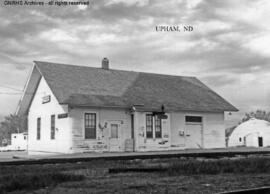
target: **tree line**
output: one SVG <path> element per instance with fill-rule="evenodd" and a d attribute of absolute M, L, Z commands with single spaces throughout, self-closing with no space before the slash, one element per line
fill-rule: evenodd
<path fill-rule="evenodd" d="M 10 140 L 12 132 L 13 133 L 21 133 L 27 131 L 27 117 L 25 116 L 20 116 L 13 114 L 9 114 L 11 115 L 6 116 L 2 122 L 0 122 L 0 146 L 4 139 L 9 140 Z"/>

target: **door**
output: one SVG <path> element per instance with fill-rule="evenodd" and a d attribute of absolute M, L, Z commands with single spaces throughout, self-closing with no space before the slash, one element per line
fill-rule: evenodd
<path fill-rule="evenodd" d="M 263 137 L 258 137 L 258 145 L 259 147 L 263 147 Z"/>
<path fill-rule="evenodd" d="M 120 142 L 121 144 L 120 134 L 121 130 L 120 129 L 120 122 L 116 121 L 112 122 L 110 122 L 109 131 L 110 129 L 109 138 L 109 150 L 113 152 L 116 152 L 121 150 L 121 146 Z"/>
<path fill-rule="evenodd" d="M 185 141 L 186 145 L 186 148 L 202 148 L 202 125 L 200 124 L 186 124 L 186 137 Z"/>

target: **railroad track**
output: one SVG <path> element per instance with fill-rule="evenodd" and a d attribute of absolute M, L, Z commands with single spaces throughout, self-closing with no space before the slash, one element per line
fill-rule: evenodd
<path fill-rule="evenodd" d="M 87 157 L 87 155 L 74 156 L 72 157 L 68 155 L 65 158 L 65 156 L 49 158 L 30 159 L 17 157 L 19 158 L 8 161 L 0 161 L 0 166 L 7 165 L 22 165 L 43 164 L 66 163 L 86 162 L 90 161 L 99 160 L 125 160 L 144 159 L 167 158 L 214 158 L 212 159 L 218 158 L 222 158 L 226 157 L 231 158 L 236 157 L 261 156 L 270 156 L 270 150 L 262 150 L 258 151 L 227 151 L 195 152 L 171 152 L 173 153 L 167 152 L 141 153 L 137 153 L 131 154 L 133 153 L 126 154 L 116 153 L 112 155 L 101 154 Z"/>
<path fill-rule="evenodd" d="M 225 192 L 219 193 L 217 194 L 269 194 L 270 192 L 270 186 L 266 187 L 261 187 L 249 189 L 236 190 L 232 191 Z"/>

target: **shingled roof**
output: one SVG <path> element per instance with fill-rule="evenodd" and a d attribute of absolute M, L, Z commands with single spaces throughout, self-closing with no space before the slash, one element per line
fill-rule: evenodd
<path fill-rule="evenodd" d="M 160 109 L 161 105 L 165 106 L 166 111 L 197 111 L 212 112 L 237 111 L 237 109 L 201 82 L 196 77 L 176 76 L 127 71 L 97 68 L 91 67 L 69 65 L 35 61 L 35 65 L 48 84 L 60 104 L 67 104 L 74 107 L 78 106 L 101 107 L 118 107 L 129 108 L 133 105 L 141 105 L 140 107 L 145 110 L 156 110 Z"/>

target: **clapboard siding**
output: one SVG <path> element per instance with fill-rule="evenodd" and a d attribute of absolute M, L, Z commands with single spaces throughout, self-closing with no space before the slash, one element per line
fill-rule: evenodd
<path fill-rule="evenodd" d="M 171 144 L 173 148 L 185 149 L 186 148 L 186 142 L 185 135 L 180 135 L 180 131 L 184 131 L 184 134 L 186 133 L 186 128 L 185 117 L 186 115 L 191 116 L 202 116 L 203 120 L 202 125 L 202 131 L 203 129 L 202 138 L 203 142 L 202 143 L 204 148 L 216 148 L 225 147 L 225 132 L 224 117 L 224 113 L 216 113 L 194 112 L 173 112 L 175 113 L 171 113 Z"/>
<path fill-rule="evenodd" d="M 170 141 L 170 116 L 169 114 L 165 114 L 169 117 L 166 119 L 162 120 L 162 138 L 146 138 L 146 114 L 150 114 L 146 112 L 142 112 L 137 114 L 139 123 L 138 126 L 137 130 L 137 134 L 136 138 L 138 138 L 136 147 L 138 151 L 157 151 L 166 150 L 170 149 L 171 142 Z"/>
<path fill-rule="evenodd" d="M 28 135 L 29 133 L 28 142 L 28 149 L 30 154 L 34 154 L 39 152 L 58 153 L 70 153 L 71 143 L 71 135 L 70 118 L 57 119 L 57 114 L 67 113 L 69 108 L 65 105 L 60 105 L 52 92 L 49 87 L 45 79 L 42 77 L 40 81 L 34 97 L 31 104 L 29 111 L 28 120 Z M 56 116 L 56 120 L 55 125 L 56 129 L 55 134 L 55 138 L 53 141 L 50 136 L 51 132 L 51 123 L 50 119 L 53 114 Z M 41 136 L 40 140 L 37 140 L 37 118 L 41 117 Z M 46 96 L 50 95 L 51 100 L 47 103 L 43 104 L 42 101 L 42 97 Z"/>
<path fill-rule="evenodd" d="M 97 151 L 110 151 L 108 146 L 109 142 L 109 123 L 112 121 L 120 121 L 121 125 L 119 134 L 121 151 L 125 151 L 125 140 L 131 138 L 131 115 L 129 111 L 124 110 L 102 109 L 83 109 L 75 108 L 70 111 L 70 115 L 72 118 L 72 141 L 73 143 L 72 148 L 74 152 Z M 90 113 L 92 112 L 97 114 L 97 138 L 93 140 L 94 139 L 85 139 L 84 134 L 84 113 Z M 104 128 L 106 122 L 107 124 L 107 128 Z M 101 131 L 104 127 L 103 132 Z"/>

